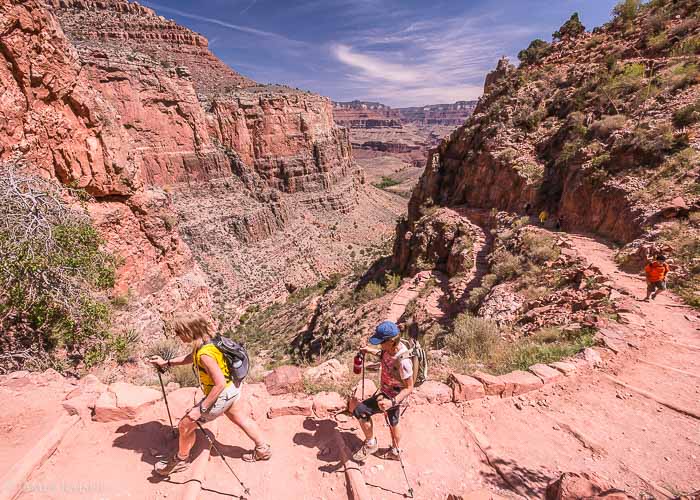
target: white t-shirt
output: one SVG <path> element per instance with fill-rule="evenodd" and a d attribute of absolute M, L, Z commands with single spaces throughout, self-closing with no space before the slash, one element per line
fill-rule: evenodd
<path fill-rule="evenodd" d="M 381 390 L 392 398 L 402 389 L 404 385 L 402 381 L 409 379 L 413 376 L 413 363 L 409 357 L 402 359 L 398 365 L 398 374 L 402 380 L 397 379 L 394 374 L 398 359 L 405 355 L 408 351 L 405 345 L 400 344 L 397 352 L 391 356 L 386 353 L 382 353 L 381 363 L 382 365 Z"/>

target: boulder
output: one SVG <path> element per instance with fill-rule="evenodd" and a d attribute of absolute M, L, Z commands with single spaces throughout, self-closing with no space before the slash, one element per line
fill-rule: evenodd
<path fill-rule="evenodd" d="M 140 412 L 162 398 L 161 392 L 150 388 L 137 386 L 123 382 L 118 382 L 110 385 L 106 391 L 100 395 L 95 403 L 93 420 L 100 422 L 104 422 L 126 420 L 131 420 L 137 417 Z"/>
<path fill-rule="evenodd" d="M 313 412 L 318 417 L 328 417 L 342 411 L 347 407 L 347 403 L 341 395 L 335 392 L 320 392 L 313 397 Z"/>
<path fill-rule="evenodd" d="M 545 497 L 546 500 L 568 500 L 591 499 L 625 500 L 633 498 L 624 493 L 623 491 L 612 488 L 612 486 L 594 474 L 582 473 L 580 474 L 567 472 L 563 474 L 557 479 L 551 482 L 547 487 Z"/>
<path fill-rule="evenodd" d="M 331 359 L 315 367 L 308 368 L 303 374 L 304 379 L 310 382 L 328 381 L 339 382 L 345 379 L 349 373 L 349 368 L 336 359 Z"/>
<path fill-rule="evenodd" d="M 289 365 L 285 365 L 275 369 L 263 379 L 268 391 L 272 395 L 279 395 L 303 391 L 303 371 L 298 367 Z"/>
<path fill-rule="evenodd" d="M 415 389 L 412 396 L 416 404 L 424 404 L 428 403 L 435 404 L 451 402 L 452 400 L 452 390 L 447 384 L 432 380 L 428 380 Z"/>
<path fill-rule="evenodd" d="M 601 367 L 603 363 L 602 359 L 599 353 L 595 350 L 591 348 L 585 348 L 583 352 L 583 359 L 592 367 Z"/>
<path fill-rule="evenodd" d="M 529 371 L 541 379 L 544 384 L 548 384 L 553 382 L 562 376 L 562 373 L 554 368 L 544 364 L 536 364 L 529 367 Z"/>
<path fill-rule="evenodd" d="M 567 376 L 571 375 L 576 369 L 576 367 L 573 363 L 563 362 L 554 362 L 549 364 L 549 366 L 557 370 Z"/>
<path fill-rule="evenodd" d="M 482 398 L 486 395 L 484 385 L 478 380 L 472 377 L 466 375 L 454 373 L 450 375 L 448 382 L 452 389 L 452 400 L 455 402 L 467 401 Z"/>
<path fill-rule="evenodd" d="M 485 391 L 486 395 L 491 396 L 501 396 L 505 386 L 503 382 L 500 378 L 480 371 L 473 372 L 471 376 L 481 382 L 484 386 Z"/>
<path fill-rule="evenodd" d="M 659 214 L 665 218 L 682 217 L 687 216 L 689 209 L 688 205 L 682 197 L 677 197 L 673 199 L 659 211 Z"/>
<path fill-rule="evenodd" d="M 309 399 L 298 399 L 287 396 L 278 397 L 272 398 L 269 409 L 266 416 L 270 419 L 285 416 L 299 415 L 302 416 L 313 416 L 313 402 Z"/>
<path fill-rule="evenodd" d="M 88 420 L 91 416 L 99 396 L 107 390 L 107 385 L 100 382 L 96 376 L 92 375 L 88 375 L 79 381 L 77 387 L 67 394 L 62 405 L 70 415 L 78 415 L 84 420 Z"/>
<path fill-rule="evenodd" d="M 248 405 L 248 413 L 254 420 L 258 420 L 266 416 L 269 410 L 269 403 L 270 395 L 264 383 L 257 383 L 255 384 L 245 384 L 243 387 L 243 398 Z"/>
<path fill-rule="evenodd" d="M 517 370 L 501 376 L 498 379 L 505 385 L 501 397 L 510 397 L 515 396 L 539 389 L 543 384 L 542 380 L 538 377 L 528 372 Z"/>

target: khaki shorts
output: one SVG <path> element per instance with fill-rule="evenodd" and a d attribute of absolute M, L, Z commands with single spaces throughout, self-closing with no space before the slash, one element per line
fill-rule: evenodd
<path fill-rule="evenodd" d="M 647 282 L 647 293 L 650 294 L 658 290 L 659 292 L 667 289 L 667 285 L 665 280 L 660 280 L 662 281 L 651 282 Z"/>
<path fill-rule="evenodd" d="M 199 420 L 201 422 L 209 422 L 217 418 L 230 409 L 231 406 L 240 398 L 242 386 L 238 387 L 232 383 L 223 390 L 208 413 L 202 414 Z M 199 405 L 206 398 L 204 398 L 197 404 Z"/>

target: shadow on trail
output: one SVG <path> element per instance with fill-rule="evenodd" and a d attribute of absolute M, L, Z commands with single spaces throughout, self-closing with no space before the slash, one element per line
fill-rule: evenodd
<path fill-rule="evenodd" d="M 327 462 L 327 465 L 321 466 L 317 469 L 323 472 L 332 473 L 342 471 L 343 467 L 340 452 L 337 448 L 337 444 L 335 436 L 337 432 L 345 442 L 348 443 L 351 449 L 361 446 L 362 440 L 351 431 L 344 431 L 339 429 L 337 422 L 330 419 L 317 419 L 309 417 L 304 421 L 303 426 L 307 432 L 299 432 L 294 435 L 293 440 L 295 444 L 318 450 L 316 457 L 319 461 Z"/>
<path fill-rule="evenodd" d="M 200 491 L 207 492 L 216 494 L 227 498 L 240 499 L 247 498 L 247 497 L 230 493 L 224 492 L 217 490 L 205 487 L 204 485 L 200 485 Z M 186 485 L 192 482 L 201 482 L 196 479 L 191 479 L 184 481 L 175 481 L 169 478 L 165 478 L 160 481 L 161 482 L 167 483 L 175 485 Z"/>
<path fill-rule="evenodd" d="M 113 447 L 134 451 L 141 454 L 141 461 L 153 466 L 160 460 L 168 457 L 177 451 L 178 439 L 173 433 L 171 427 L 158 421 L 151 421 L 135 425 L 124 424 L 115 431 L 120 435 L 113 440 Z M 205 437 L 198 431 L 195 444 L 190 455 L 190 463 L 196 459 L 209 445 Z M 154 483 L 163 481 L 172 482 L 166 478 L 157 475 L 153 472 L 148 481 Z M 224 447 L 217 442 L 217 446 Z"/>
<path fill-rule="evenodd" d="M 547 484 L 553 479 L 552 475 L 546 471 L 541 469 L 534 470 L 519 465 L 515 462 L 498 458 L 489 462 L 494 470 L 493 472 L 482 472 L 481 474 L 487 482 L 499 488 L 513 490 L 528 498 L 542 498 L 545 492 Z"/>

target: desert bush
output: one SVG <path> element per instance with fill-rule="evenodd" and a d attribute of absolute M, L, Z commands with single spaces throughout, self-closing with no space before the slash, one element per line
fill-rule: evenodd
<path fill-rule="evenodd" d="M 390 177 L 384 176 L 383 175 L 380 182 L 374 184 L 374 186 L 380 189 L 384 189 L 401 184 L 401 182 L 394 179 Z"/>
<path fill-rule="evenodd" d="M 385 281 L 384 288 L 385 292 L 388 293 L 394 291 L 398 289 L 401 283 L 401 276 L 397 274 L 390 273 L 386 273 L 384 277 L 384 283 Z"/>
<path fill-rule="evenodd" d="M 700 99 L 694 103 L 690 104 L 679 109 L 673 114 L 673 123 L 678 128 L 686 127 L 700 121 Z"/>
<path fill-rule="evenodd" d="M 576 11 L 559 29 L 552 34 L 553 38 L 561 40 L 567 38 L 574 38 L 580 35 L 585 31 L 585 27 L 580 21 L 579 16 Z"/>
<path fill-rule="evenodd" d="M 75 360 L 83 359 L 88 364 L 101 361 L 106 355 L 109 334 L 108 327 L 112 307 L 102 293 L 114 285 L 116 260 L 102 249 L 102 240 L 84 211 L 70 208 L 63 200 L 67 193 L 59 186 L 51 182 L 23 174 L 26 165 L 18 159 L 0 165 L 0 329 L 3 333 L 0 343 L 0 352 L 8 365 L 18 369 L 32 352 L 32 356 L 50 356 L 59 347 Z"/>
<path fill-rule="evenodd" d="M 176 382 L 182 387 L 199 387 L 199 381 L 191 363 L 186 365 L 180 365 L 171 368 L 168 373 L 169 377 L 168 376 L 169 381 Z"/>
<path fill-rule="evenodd" d="M 590 125 L 590 130 L 594 137 L 603 139 L 607 139 L 612 133 L 623 128 L 627 121 L 627 117 L 623 115 L 609 115 L 604 117 Z"/>
<path fill-rule="evenodd" d="M 444 346 L 453 354 L 474 360 L 487 359 L 492 356 L 500 340 L 500 332 L 498 326 L 494 322 L 480 318 L 475 317 L 467 313 L 461 313 L 456 319 L 452 331 L 448 332 L 444 337 Z"/>
<path fill-rule="evenodd" d="M 635 19 L 640 9 L 641 4 L 641 0 L 621 0 L 613 9 L 613 15 L 620 19 L 625 23 L 629 23 Z"/>
<path fill-rule="evenodd" d="M 146 350 L 146 357 L 159 356 L 165 360 L 171 359 L 183 353 L 187 348 L 182 342 L 175 338 L 164 338 L 156 341 L 150 344 Z"/>
<path fill-rule="evenodd" d="M 115 334 L 110 337 L 108 348 L 111 353 L 118 364 L 123 364 L 133 359 L 140 339 L 139 334 L 133 330 L 129 330 L 119 334 Z"/>
<path fill-rule="evenodd" d="M 523 267 L 519 257 L 505 250 L 501 249 L 493 253 L 493 264 L 491 268 L 499 283 L 515 278 L 523 272 Z"/>
<path fill-rule="evenodd" d="M 552 237 L 540 232 L 530 231 L 523 235 L 523 250 L 529 260 L 542 265 L 545 261 L 554 261 L 560 256 L 560 248 L 556 245 L 555 241 Z"/>
<path fill-rule="evenodd" d="M 385 290 L 381 284 L 374 282 L 369 282 L 357 292 L 356 297 L 358 303 L 365 303 L 375 299 L 379 298 L 385 294 Z"/>
<path fill-rule="evenodd" d="M 517 57 L 524 64 L 535 64 L 548 55 L 551 51 L 551 45 L 548 43 L 540 39 L 535 39 L 529 44 L 528 48 L 520 51 Z"/>
<path fill-rule="evenodd" d="M 648 38 L 647 42 L 647 46 L 652 49 L 657 51 L 661 51 L 665 49 L 670 45 L 670 41 L 667 32 L 662 32 Z"/>
<path fill-rule="evenodd" d="M 682 90 L 692 85 L 697 84 L 700 79 L 700 67 L 695 63 L 681 63 L 672 67 L 670 74 L 666 81 L 666 85 L 674 91 Z"/>

